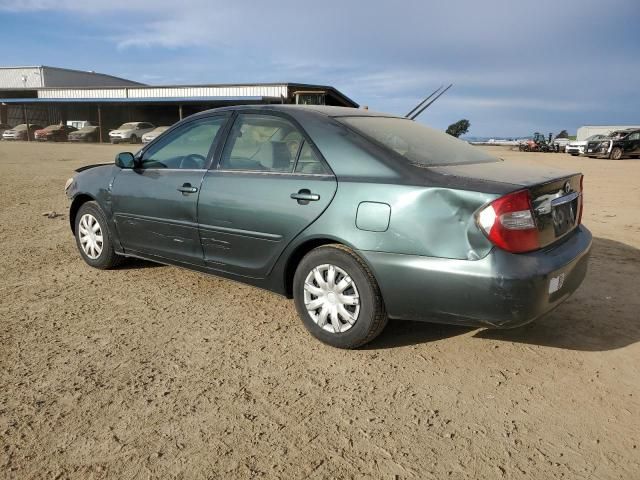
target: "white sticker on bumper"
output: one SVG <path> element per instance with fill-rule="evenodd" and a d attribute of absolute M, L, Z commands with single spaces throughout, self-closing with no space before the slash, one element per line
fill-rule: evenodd
<path fill-rule="evenodd" d="M 551 278 L 551 279 L 549 283 L 549 287 L 548 291 L 550 295 L 556 292 L 562 288 L 565 277 L 565 276 L 564 272 L 558 276 Z"/>

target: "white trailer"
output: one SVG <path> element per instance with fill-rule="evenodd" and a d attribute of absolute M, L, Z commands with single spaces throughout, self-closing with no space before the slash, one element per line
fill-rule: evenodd
<path fill-rule="evenodd" d="M 582 141 L 591 136 L 596 134 L 607 135 L 609 132 L 617 130 L 622 130 L 630 128 L 640 128 L 640 126 L 636 125 L 587 125 L 579 128 L 578 127 L 576 141 Z"/>

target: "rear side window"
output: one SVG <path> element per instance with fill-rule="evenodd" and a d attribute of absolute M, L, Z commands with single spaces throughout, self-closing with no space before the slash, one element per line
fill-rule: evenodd
<path fill-rule="evenodd" d="M 256 114 L 240 114 L 237 118 L 227 140 L 222 156 L 221 169 L 232 170 L 274 172 L 289 173 L 293 171 L 295 160 L 303 140 L 303 136 L 293 124 L 287 120 L 276 116 Z"/>
<path fill-rule="evenodd" d="M 351 127 L 365 136 L 384 146 L 400 155 L 413 164 L 428 166 L 494 162 L 499 160 L 482 150 L 443 132 L 425 126 L 412 120 L 392 117 L 384 117 L 362 116 L 360 117 L 338 117 L 337 120 Z"/>
<path fill-rule="evenodd" d="M 318 158 L 311 147 L 308 142 L 304 141 L 301 148 L 295 169 L 295 173 L 306 174 L 327 174 L 328 172 L 322 163 Z"/>

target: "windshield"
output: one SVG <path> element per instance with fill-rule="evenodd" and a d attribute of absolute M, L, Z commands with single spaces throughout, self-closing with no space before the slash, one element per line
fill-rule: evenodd
<path fill-rule="evenodd" d="M 129 130 L 138 128 L 136 123 L 125 123 L 118 128 L 118 130 Z"/>
<path fill-rule="evenodd" d="M 91 126 L 87 126 L 78 130 L 78 132 L 90 132 L 94 131 L 97 127 Z"/>
<path fill-rule="evenodd" d="M 160 126 L 162 127 L 158 127 L 153 130 L 153 133 L 161 133 L 169 129 L 171 127 L 167 126 Z"/>
<path fill-rule="evenodd" d="M 44 130 L 49 131 L 56 130 L 60 128 L 61 128 L 61 126 L 57 124 L 55 125 L 50 125 L 44 128 Z"/>
<path fill-rule="evenodd" d="M 604 136 L 604 135 L 599 134 L 595 134 L 587 138 L 586 141 L 592 141 L 599 140 L 605 137 Z"/>
<path fill-rule="evenodd" d="M 499 160 L 484 151 L 452 136 L 440 131 L 430 128 L 411 120 L 400 118 L 362 116 L 360 117 L 338 117 L 340 121 L 355 129 L 367 137 L 382 144 L 405 158 L 411 163 L 430 166 L 493 162 Z"/>
<path fill-rule="evenodd" d="M 25 124 L 21 124 L 16 126 L 12 129 L 18 131 L 22 130 L 26 130 L 27 129 L 27 125 Z"/>

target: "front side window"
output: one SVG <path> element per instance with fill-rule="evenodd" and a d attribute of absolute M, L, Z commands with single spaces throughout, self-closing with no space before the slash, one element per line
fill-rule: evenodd
<path fill-rule="evenodd" d="M 298 152 L 303 141 L 303 136 L 293 124 L 285 119 L 276 116 L 257 114 L 240 114 L 235 122 L 225 146 L 222 157 L 221 169 L 232 170 L 272 172 L 279 172 L 283 173 L 292 172 Z"/>
<path fill-rule="evenodd" d="M 443 132 L 425 126 L 415 121 L 396 117 L 355 116 L 351 117 L 337 117 L 338 120 L 400 155 L 411 163 L 426 166 L 449 165 L 494 162 L 499 160 L 482 150 Z"/>
<path fill-rule="evenodd" d="M 212 145 L 216 139 L 226 117 L 209 117 L 188 123 L 176 130 L 144 152 L 142 160 L 142 168 L 199 169 L 205 169 L 207 165 L 207 158 Z"/>

